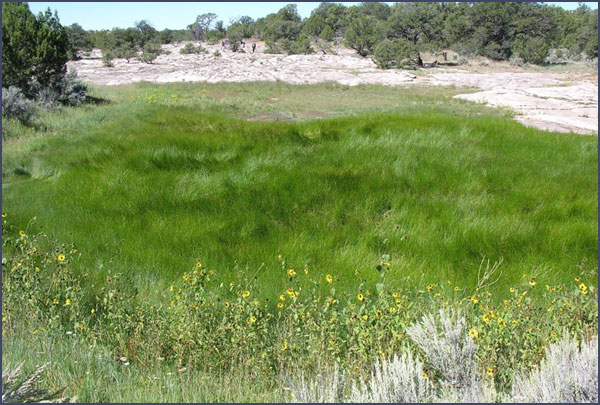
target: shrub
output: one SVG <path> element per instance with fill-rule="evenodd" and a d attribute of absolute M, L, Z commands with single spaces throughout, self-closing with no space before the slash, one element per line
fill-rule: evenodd
<path fill-rule="evenodd" d="M 183 54 L 196 54 L 205 53 L 208 51 L 200 45 L 196 46 L 195 46 L 191 43 L 187 43 L 184 47 L 180 49 L 180 53 Z"/>
<path fill-rule="evenodd" d="M 375 48 L 373 55 L 373 60 L 377 66 L 383 69 L 386 69 L 394 67 L 413 67 L 418 65 L 419 52 L 416 47 L 408 41 L 401 39 L 397 39 L 393 41 L 386 39 L 378 44 Z"/>
<path fill-rule="evenodd" d="M 505 49 L 499 44 L 495 42 L 487 44 L 483 50 L 483 55 L 493 60 L 507 60 L 507 53 Z"/>
<path fill-rule="evenodd" d="M 316 378 L 307 380 L 302 373 L 297 381 L 292 381 L 292 388 L 286 388 L 291 391 L 294 402 L 307 403 L 338 403 L 343 402 L 345 389 L 346 379 L 345 374 L 339 372 L 339 368 L 336 363 L 333 370 L 322 374 L 318 374 Z"/>
<path fill-rule="evenodd" d="M 215 50 L 213 54 L 213 56 L 218 57 L 222 56 L 220 52 L 221 51 Z"/>
<path fill-rule="evenodd" d="M 513 66 L 522 66 L 526 63 L 525 62 L 520 56 L 514 56 L 513 54 L 509 60 L 509 64 Z"/>
<path fill-rule="evenodd" d="M 424 317 L 422 323 L 417 323 L 410 327 L 408 333 L 425 353 L 425 358 L 440 375 L 439 379 L 424 374 L 423 365 L 408 347 L 400 359 L 396 354 L 391 360 L 376 361 L 368 383 L 360 378 L 358 383 L 350 383 L 347 373 L 340 374 L 336 366 L 332 377 L 324 378 L 319 374 L 315 380 L 307 382 L 302 375 L 296 389 L 292 389 L 295 402 L 342 402 L 377 403 L 458 402 L 477 403 L 506 402 L 539 402 L 548 403 L 565 402 L 569 403 L 580 402 L 598 403 L 598 339 L 596 334 L 589 342 L 584 342 L 579 350 L 575 341 L 566 334 L 561 341 L 550 345 L 538 370 L 534 370 L 527 378 L 517 373 L 511 394 L 503 395 L 497 392 L 493 384 L 484 380 L 478 371 L 473 353 L 477 350 L 473 340 L 464 333 L 465 318 L 459 318 L 455 323 L 442 311 L 440 311 L 441 331 L 430 313 Z M 343 389 L 352 384 L 352 394 L 346 395 Z"/>
<path fill-rule="evenodd" d="M 103 48 L 102 53 L 102 61 L 104 66 L 107 67 L 114 67 L 113 60 L 115 58 L 115 54 L 110 50 L 104 50 Z"/>
<path fill-rule="evenodd" d="M 3 334 L 7 340 L 43 326 L 49 333 L 63 335 L 68 332 L 81 341 L 105 346 L 117 358 L 125 355 L 131 362 L 152 367 L 158 356 L 171 364 L 199 366 L 212 371 L 247 367 L 259 375 L 275 377 L 284 371 L 290 375 L 322 369 L 329 370 L 336 362 L 344 373 L 328 373 L 313 384 L 308 378 L 299 384 L 295 399 L 326 400 L 339 399 L 343 390 L 346 396 L 354 378 L 363 376 L 377 358 L 396 364 L 376 363 L 371 378 L 388 386 L 371 386 L 371 381 L 355 384 L 354 394 L 365 399 L 397 394 L 401 386 L 416 387 L 403 395 L 431 395 L 417 373 L 420 361 L 438 399 L 483 402 L 498 400 L 496 390 L 510 392 L 514 373 L 539 363 L 549 342 L 557 341 L 550 328 L 560 325 L 575 335 L 597 334 L 597 290 L 578 279 L 575 289 L 560 285 L 537 292 L 539 304 L 529 298 L 536 283 L 526 279 L 512 288 L 511 297 L 500 305 L 482 291 L 476 296 L 467 297 L 452 290 L 452 286 L 427 286 L 426 291 L 404 292 L 387 290 L 383 281 L 389 256 L 382 255 L 379 273 L 381 282 L 370 292 L 362 282 L 354 293 L 335 291 L 336 280 L 329 275 L 320 275 L 312 270 L 293 271 L 283 258 L 279 258 L 283 282 L 279 297 L 259 301 L 261 286 L 251 279 L 228 279 L 204 267 L 198 260 L 182 277 L 163 292 L 165 301 L 160 303 L 137 301 L 138 295 L 127 278 L 110 272 L 104 278 L 93 281 L 88 273 L 76 272 L 73 265 L 80 259 L 76 247 L 52 241 L 44 234 L 31 234 L 14 227 L 3 213 L 2 242 L 3 248 L 2 310 L 3 314 Z M 18 173 L 39 177 L 51 170 L 24 162 Z M 465 318 L 440 311 L 440 307 L 460 307 Z M 196 164 L 194 156 L 176 156 L 177 161 L 186 160 L 185 165 Z M 328 293 L 321 295 L 324 282 L 332 286 Z M 552 311 L 547 310 L 548 304 L 557 307 Z M 438 311 L 439 317 L 428 315 Z M 390 360 L 396 353 L 400 359 Z"/>
<path fill-rule="evenodd" d="M 62 78 L 60 89 L 60 102 L 65 105 L 76 106 L 83 104 L 87 98 L 88 87 L 78 79 L 76 69 L 72 69 Z"/>
<path fill-rule="evenodd" d="M 528 377 L 520 374 L 515 378 L 513 389 L 513 402 L 536 402 L 551 403 L 562 402 L 573 403 L 577 402 L 598 403 L 598 337 L 596 336 L 587 342 L 582 342 L 580 350 L 575 340 L 565 335 L 561 342 L 551 344 L 538 370 L 534 370 Z"/>
<path fill-rule="evenodd" d="M 279 41 L 280 49 L 285 53 L 289 55 L 302 54 L 310 54 L 314 53 L 314 49 L 311 47 L 311 43 L 309 38 L 306 35 L 302 34 L 295 40 L 291 40 L 285 38 Z"/>
<path fill-rule="evenodd" d="M 443 384 L 450 387 L 461 388 L 472 386 L 477 380 L 475 358 L 476 348 L 472 339 L 466 336 L 465 325 L 465 319 L 461 317 L 454 323 L 450 318 L 442 309 L 440 313 L 441 330 L 440 331 L 432 314 L 425 315 L 420 323 L 415 323 L 407 329 L 407 334 L 425 354 L 430 365 L 441 375 Z"/>
<path fill-rule="evenodd" d="M 347 29 L 345 37 L 346 43 L 349 47 L 357 51 L 358 54 L 365 57 L 371 52 L 373 47 L 378 41 L 377 32 L 375 28 L 377 20 L 370 16 L 362 16 L 352 20 Z"/>
<path fill-rule="evenodd" d="M 267 40 L 266 42 L 265 40 L 266 49 L 265 47 L 264 53 L 271 54 L 280 54 L 284 53 L 283 49 L 280 45 L 273 41 Z"/>
<path fill-rule="evenodd" d="M 7 87 L 14 86 L 20 88 L 27 98 L 32 98 L 35 92 L 32 88 L 34 80 L 43 87 L 51 88 L 59 81 L 66 72 L 66 65 L 71 46 L 67 33 L 60 23 L 58 18 L 51 13 L 49 9 L 35 17 L 31 12 L 27 3 L 16 2 L 12 3 L 2 2 L 2 78 L 3 86 Z"/>
<path fill-rule="evenodd" d="M 7 89 L 2 87 L 2 116 L 17 119 L 23 123 L 27 123 L 33 114 L 34 110 L 34 103 L 26 98 L 23 94 L 21 90 L 13 86 L 12 86 Z"/>
<path fill-rule="evenodd" d="M 399 357 L 395 354 L 392 360 L 376 361 L 370 380 L 368 384 L 361 379 L 358 384 L 353 384 L 350 402 L 361 403 L 378 403 L 397 402 L 401 403 L 432 402 L 435 398 L 434 386 L 425 375 L 423 369 L 423 364 L 409 351 Z"/>
<path fill-rule="evenodd" d="M 520 34 L 513 42 L 511 49 L 514 56 L 519 56 L 527 63 L 535 64 L 539 65 L 544 63 L 549 54 L 549 48 L 546 41 L 540 38 L 531 38 Z"/>
<path fill-rule="evenodd" d="M 128 64 L 129 63 L 131 58 L 132 60 L 134 58 L 138 55 L 135 47 L 131 45 L 127 44 L 124 45 L 116 49 L 115 54 L 115 56 L 119 58 L 126 59 Z"/>
<path fill-rule="evenodd" d="M 152 64 L 153 62 L 159 55 L 164 53 L 160 45 L 158 44 L 149 42 L 144 45 L 142 53 L 139 57 L 140 60 L 145 63 Z"/>

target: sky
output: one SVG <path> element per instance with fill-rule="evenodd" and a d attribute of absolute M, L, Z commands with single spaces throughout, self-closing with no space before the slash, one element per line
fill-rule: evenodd
<path fill-rule="evenodd" d="M 310 16 L 310 12 L 320 4 L 320 2 L 295 2 L 288 2 L 30 2 L 29 7 L 34 14 L 46 10 L 49 6 L 53 13 L 56 9 L 62 25 L 77 23 L 87 30 L 111 29 L 116 27 L 123 28 L 134 26 L 135 22 L 144 19 L 148 21 L 157 29 L 185 29 L 187 25 L 193 23 L 197 15 L 210 12 L 217 14 L 219 20 L 223 20 L 226 26 L 231 20 L 246 15 L 256 19 L 278 11 L 287 4 L 292 3 L 297 4 L 298 13 L 304 18 Z M 577 2 L 547 2 L 548 4 L 557 5 L 569 10 L 577 8 Z M 592 10 L 597 8 L 597 2 L 585 2 Z M 341 2 L 347 6 L 359 4 L 361 2 Z"/>

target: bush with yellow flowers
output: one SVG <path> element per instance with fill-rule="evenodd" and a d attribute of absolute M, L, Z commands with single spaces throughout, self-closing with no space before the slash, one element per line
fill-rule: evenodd
<path fill-rule="evenodd" d="M 109 273 L 99 285 L 85 273 L 74 273 L 72 263 L 80 256 L 76 248 L 51 241 L 45 234 L 30 235 L 27 231 L 12 228 L 4 218 L 2 231 L 3 241 L 3 334 L 7 339 L 14 333 L 30 332 L 58 336 L 70 331 L 76 339 L 110 348 L 116 357 L 124 356 L 131 362 L 150 367 L 165 363 L 211 371 L 221 372 L 236 368 L 253 375 L 277 377 L 281 372 L 311 372 L 337 365 L 358 375 L 367 375 L 373 360 L 387 358 L 408 348 L 419 354 L 419 350 L 406 335 L 407 328 L 426 314 L 438 312 L 440 308 L 460 311 L 466 318 L 466 330 L 479 347 L 478 360 L 482 372 L 500 388 L 509 387 L 515 370 L 536 368 L 546 347 L 567 332 L 576 336 L 590 336 L 597 333 L 597 290 L 590 282 L 594 276 L 583 271 L 570 285 L 542 286 L 526 275 L 520 284 L 510 287 L 502 297 L 494 297 L 486 287 L 469 291 L 444 280 L 420 290 L 388 290 L 385 276 L 389 259 L 382 257 L 379 282 L 372 288 L 364 283 L 358 284 L 353 292 L 336 290 L 336 276 L 306 268 L 297 271 L 280 257 L 283 289 L 272 297 L 260 300 L 260 287 L 253 279 L 227 280 L 198 260 L 191 262 L 188 270 L 164 292 L 165 301 L 161 303 L 144 302 L 124 291 L 122 275 Z M 436 373 L 425 364 L 425 372 L 434 379 Z"/>

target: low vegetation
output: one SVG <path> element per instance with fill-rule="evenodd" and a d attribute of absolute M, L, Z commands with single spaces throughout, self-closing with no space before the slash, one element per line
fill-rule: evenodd
<path fill-rule="evenodd" d="M 175 41 L 181 33 L 156 30 L 144 19 L 131 29 L 90 33 L 76 27 L 65 30 L 50 11 L 33 17 L 25 3 L 3 3 L 2 292 L 2 353 L 3 367 L 3 401 L 80 400 L 90 402 L 436 401 L 597 401 L 597 243 L 597 138 L 529 129 L 510 119 L 511 113 L 451 98 L 466 89 L 444 88 L 321 85 L 294 86 L 281 83 L 136 85 L 88 88 L 66 71 L 66 58 L 77 57 L 76 42 L 86 49 L 100 44 L 107 67 L 115 57 L 138 58 L 151 64 L 161 52 L 160 41 Z M 359 53 L 373 56 L 381 67 L 421 65 L 420 50 L 440 47 L 434 9 L 474 25 L 440 25 L 460 31 L 461 46 L 497 59 L 539 63 L 549 47 L 569 42 L 545 23 L 557 9 L 529 4 L 458 5 L 365 3 L 354 8 L 324 3 L 304 22 L 292 4 L 258 21 L 243 17 L 225 29 L 213 13 L 199 16 L 187 31 L 196 41 L 228 38 L 234 42 L 255 34 L 287 53 L 311 53 L 313 40 L 354 42 Z M 501 25 L 528 15 L 526 26 L 545 34 L 544 40 L 519 35 L 520 24 L 491 39 L 486 17 Z M 580 6 L 569 32 L 579 52 L 589 28 L 590 11 Z"/>
<path fill-rule="evenodd" d="M 337 365 L 349 381 L 369 383 L 372 366 L 409 352 L 437 387 L 445 379 L 410 327 L 426 315 L 459 310 L 466 330 L 478 347 L 471 355 L 476 373 L 503 395 L 510 395 L 514 386 L 540 365 L 547 347 L 566 333 L 585 342 L 597 333 L 597 194 L 597 138 L 537 131 L 510 120 L 506 113 L 450 98 L 464 89 L 434 88 L 428 96 L 418 87 L 399 89 L 380 86 L 347 87 L 334 84 L 294 86 L 281 83 L 139 85 L 91 88 L 97 104 L 37 114 L 30 126 L 7 120 L 3 153 L 3 361 L 23 365 L 24 373 L 32 373 L 41 363 L 51 362 L 41 382 L 51 391 L 67 386 L 64 395 L 86 401 L 290 401 L 293 377 L 303 374 L 307 381 Z M 253 388 L 241 392 L 233 380 Z"/>

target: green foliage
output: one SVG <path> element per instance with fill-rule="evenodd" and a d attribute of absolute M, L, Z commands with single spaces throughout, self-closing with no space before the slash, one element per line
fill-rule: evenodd
<path fill-rule="evenodd" d="M 263 18 L 257 19 L 255 26 L 256 32 L 260 38 L 266 41 L 271 41 L 276 42 L 282 39 L 294 40 L 297 39 L 301 32 L 302 28 L 301 18 L 297 11 L 296 5 L 292 4 L 288 4 L 277 12 L 270 14 Z"/>
<path fill-rule="evenodd" d="M 373 55 L 373 60 L 379 68 L 387 69 L 395 67 L 399 68 L 406 67 L 411 67 L 413 68 L 418 65 L 419 53 L 415 45 L 404 39 L 397 39 L 393 41 L 386 39 L 378 44 L 375 48 Z"/>
<path fill-rule="evenodd" d="M 169 29 L 164 29 L 158 33 L 157 40 L 158 38 L 159 43 L 164 44 L 169 44 L 175 41 L 175 38 L 174 31 Z"/>
<path fill-rule="evenodd" d="M 103 50 L 102 53 L 102 58 L 103 66 L 108 67 L 112 67 L 114 66 L 113 61 L 114 58 L 115 60 L 116 55 L 113 51 L 109 50 Z"/>
<path fill-rule="evenodd" d="M 306 35 L 302 34 L 294 41 L 287 39 L 282 39 L 279 44 L 283 52 L 290 55 L 301 54 L 310 54 L 314 53 L 314 49 L 312 48 L 310 39 Z"/>
<path fill-rule="evenodd" d="M 359 55 L 365 57 L 372 52 L 372 49 L 380 39 L 377 34 L 376 26 L 377 22 L 374 17 L 370 17 L 361 16 L 351 21 L 346 30 L 346 38 L 345 36 L 346 43 L 349 47 L 357 51 Z"/>
<path fill-rule="evenodd" d="M 183 54 L 194 54 L 207 53 L 206 49 L 200 46 L 195 46 L 191 43 L 187 43 L 185 46 L 180 49 L 180 53 Z"/>
<path fill-rule="evenodd" d="M 190 24 L 188 28 L 192 34 L 194 41 L 200 41 L 207 39 L 207 34 L 212 24 L 217 17 L 217 15 L 213 13 L 204 13 L 206 14 L 198 15 L 194 23 Z"/>
<path fill-rule="evenodd" d="M 135 23 L 135 28 L 137 31 L 137 44 L 135 44 L 141 48 L 144 48 L 146 44 L 150 42 L 155 40 L 158 34 L 156 29 L 146 20 L 142 20 Z"/>
<path fill-rule="evenodd" d="M 439 3 L 396 3 L 389 19 L 389 25 L 390 29 L 389 38 L 403 38 L 411 42 L 415 45 L 420 42 L 425 42 L 440 38 L 443 24 L 443 14 Z"/>
<path fill-rule="evenodd" d="M 391 289 L 388 285 L 390 255 L 381 255 L 380 270 L 371 269 L 379 283 L 373 289 L 362 280 L 363 274 L 356 273 L 357 282 L 351 291 L 338 291 L 338 278 L 306 266 L 296 267 L 280 256 L 277 260 L 279 288 L 266 298 L 250 273 L 228 279 L 199 260 L 191 261 L 187 270 L 161 293 L 165 302 L 139 300 L 126 289 L 131 276 L 111 272 L 103 279 L 92 278 L 90 273 L 76 273 L 72 267 L 82 257 L 78 247 L 54 241 L 44 234 L 20 230 L 3 217 L 3 275 L 2 296 L 3 340 L 15 339 L 27 332 L 36 331 L 60 340 L 67 338 L 74 344 L 89 345 L 93 351 L 107 350 L 111 358 L 144 372 L 156 369 L 162 363 L 210 372 L 248 370 L 268 378 L 284 372 L 291 374 L 321 369 L 336 363 L 353 375 L 365 375 L 375 359 L 387 358 L 408 348 L 415 352 L 424 349 L 410 339 L 410 326 L 425 316 L 440 310 L 461 312 L 466 319 L 465 329 L 479 348 L 472 367 L 487 371 L 499 391 L 509 391 L 515 370 L 532 370 L 539 363 L 548 344 L 557 341 L 564 331 L 576 337 L 597 334 L 597 289 L 589 282 L 594 274 L 583 273 L 566 284 L 540 286 L 528 273 L 505 291 L 499 292 L 499 303 L 483 283 L 477 288 L 443 279 L 422 289 Z M 437 365 L 424 369 L 432 380 L 444 380 Z"/>
<path fill-rule="evenodd" d="M 227 41 L 230 48 L 233 52 L 237 52 L 241 46 L 241 41 L 244 37 L 243 36 L 244 29 L 242 25 L 238 24 L 229 27 L 227 31 L 227 37 L 228 41 Z"/>
<path fill-rule="evenodd" d="M 326 41 L 333 41 L 334 39 L 334 33 L 333 29 L 329 26 L 327 26 L 321 31 L 320 36 L 320 38 Z"/>
<path fill-rule="evenodd" d="M 159 44 L 152 42 L 148 42 L 143 48 L 142 52 L 139 56 L 140 60 L 145 63 L 152 64 L 157 57 L 164 52 Z"/>
<path fill-rule="evenodd" d="M 126 59 L 129 64 L 130 60 L 138 56 L 138 53 L 136 48 L 130 45 L 126 44 L 125 44 L 120 47 L 116 48 L 114 54 L 116 58 L 119 58 Z"/>
<path fill-rule="evenodd" d="M 467 331 L 475 328 L 479 353 L 476 367 L 506 391 L 513 370 L 529 371 L 538 364 L 544 349 L 564 328 L 576 337 L 594 335 L 597 325 L 597 139 L 528 129 L 485 107 L 453 99 L 457 89 L 410 87 L 318 85 L 294 86 L 281 83 L 237 84 L 179 84 L 94 87 L 94 95 L 111 103 L 39 116 L 39 124 L 18 141 L 3 141 L 3 295 L 3 359 L 33 368 L 36 362 L 57 361 L 48 380 L 54 386 L 71 386 L 66 394 L 94 403 L 138 400 L 210 402 L 270 399 L 281 403 L 277 388 L 281 375 L 317 372 L 335 364 L 366 378 L 374 361 L 408 349 L 421 354 L 406 335 L 407 327 L 427 313 L 444 308 L 464 311 Z M 500 281 L 490 286 L 480 285 L 477 274 L 482 255 L 502 261 Z M 316 110 L 338 118 L 298 122 L 250 122 L 243 118 L 263 115 L 305 119 Z M 253 391 L 228 391 L 232 375 Z M 425 363 L 428 378 L 439 383 L 440 375 Z"/>
<path fill-rule="evenodd" d="M 85 30 L 84 30 L 79 24 L 75 23 L 65 28 L 71 44 L 71 52 L 70 59 L 76 59 L 79 52 L 88 52 L 92 50 L 92 40 L 90 32 Z"/>
<path fill-rule="evenodd" d="M 547 43 L 541 39 L 526 37 L 525 35 L 519 34 L 513 42 L 513 45 L 511 50 L 513 55 L 517 56 L 523 59 L 524 62 L 539 65 L 543 64 L 549 55 L 549 49 Z"/>
<path fill-rule="evenodd" d="M 66 64 L 70 50 L 69 38 L 66 31 L 59 22 L 58 18 L 51 13 L 49 9 L 44 13 L 34 17 L 26 3 L 3 3 L 2 34 L 3 51 L 2 60 L 2 77 L 3 87 L 16 86 L 29 98 L 34 97 L 36 92 L 42 89 L 55 89 L 66 72 Z"/>

